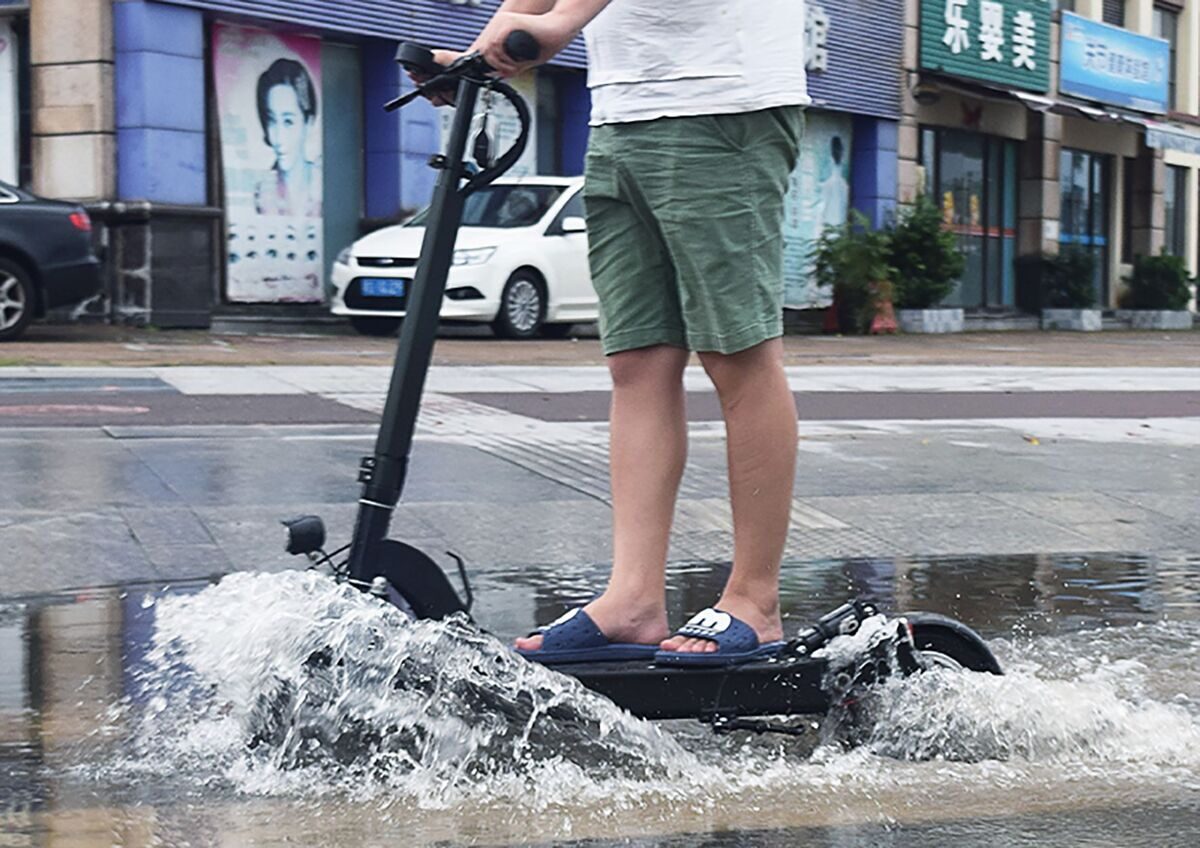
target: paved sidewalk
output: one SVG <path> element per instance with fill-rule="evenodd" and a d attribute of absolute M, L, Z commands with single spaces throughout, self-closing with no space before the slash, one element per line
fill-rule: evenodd
<path fill-rule="evenodd" d="M 1200 367 L 1200 330 L 1187 333 L 1155 333 L 1116 331 L 1101 333 L 996 332 L 938 336 L 836 337 L 826 336 L 786 336 L 787 361 L 793 365 L 848 365 L 1109 366 Z M 0 345 L 0 365 L 96 365 L 119 366 L 174 365 L 316 365 L 390 364 L 396 341 L 349 335 L 218 335 L 203 331 L 157 331 L 103 326 L 35 325 L 22 341 Z M 435 363 L 446 365 L 544 365 L 602 364 L 604 359 L 592 325 L 578 327 L 579 338 L 562 341 L 499 342 L 484 328 L 445 328 L 435 350 Z"/>

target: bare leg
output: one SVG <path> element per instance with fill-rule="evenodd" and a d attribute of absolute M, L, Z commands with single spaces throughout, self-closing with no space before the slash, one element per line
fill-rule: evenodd
<path fill-rule="evenodd" d="M 682 375 L 690 354 L 684 350 L 664 345 L 615 354 L 607 359 L 614 384 L 610 417 L 610 454 L 614 531 L 614 565 L 606 593 L 584 608 L 610 640 L 643 644 L 657 644 L 669 634 L 665 605 L 665 567 L 675 502 L 686 459 L 687 430 Z M 541 635 L 517 640 L 517 646 L 525 650 L 539 650 Z"/>
<path fill-rule="evenodd" d="M 797 420 L 794 402 L 783 367 L 783 344 L 778 338 L 734 355 L 701 354 L 701 359 L 719 394 L 726 426 L 730 490 L 734 529 L 734 563 L 732 573 L 717 607 L 748 623 L 764 643 L 783 638 L 778 597 L 779 569 L 789 525 L 797 450 Z M 662 643 L 664 650 L 708 652 L 717 650 L 714 641 L 675 637 Z"/>

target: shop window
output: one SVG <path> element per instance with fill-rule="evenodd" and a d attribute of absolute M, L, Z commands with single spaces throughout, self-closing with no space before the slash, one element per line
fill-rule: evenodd
<path fill-rule="evenodd" d="M 959 285 L 946 301 L 946 305 L 975 309 L 1003 309 L 1015 306 L 1014 263 L 1016 253 L 1017 149 L 1015 142 L 996 137 L 948 129 L 924 129 L 922 153 L 930 195 L 941 207 L 946 228 L 957 235 L 966 260 L 966 267 Z"/>
<path fill-rule="evenodd" d="M 921 132 L 921 160 L 924 173 L 924 182 L 922 189 L 926 195 L 932 197 L 934 194 L 936 182 L 936 134 L 934 129 L 925 128 Z"/>
<path fill-rule="evenodd" d="M 28 19 L 24 17 L 0 18 L 0 86 L 4 86 L 0 93 L 0 179 L 26 187 L 32 182 L 30 129 L 31 125 L 30 90 L 29 35 Z"/>
<path fill-rule="evenodd" d="M 1121 27 L 1125 27 L 1125 4 L 1126 0 L 1103 0 L 1102 16 L 1104 23 Z"/>
<path fill-rule="evenodd" d="M 1169 42 L 1170 47 L 1169 58 L 1169 90 L 1168 105 L 1171 110 L 1175 110 L 1178 106 L 1176 98 L 1177 86 L 1178 11 L 1160 6 L 1155 6 L 1153 14 L 1154 35 Z"/>
<path fill-rule="evenodd" d="M 1110 157 L 1078 150 L 1062 149 L 1061 154 L 1060 182 L 1061 200 L 1060 245 L 1089 251 L 1096 258 L 1096 276 L 1094 281 L 1097 303 L 1104 304 L 1108 302 L 1109 231 L 1110 187 Z"/>
<path fill-rule="evenodd" d="M 1172 256 L 1184 257 L 1186 250 L 1186 208 L 1188 169 L 1180 166 L 1167 166 L 1164 194 L 1165 218 L 1165 231 L 1164 250 Z"/>
<path fill-rule="evenodd" d="M 1123 161 L 1122 178 L 1122 218 L 1121 225 L 1122 229 L 1121 262 L 1128 264 L 1133 262 L 1133 232 L 1134 228 L 1136 184 L 1135 179 L 1136 159 L 1127 156 Z"/>
<path fill-rule="evenodd" d="M 322 226 L 324 277 L 327 287 L 333 260 L 340 250 L 353 242 L 359 235 L 364 209 L 364 101 L 362 96 L 346 95 L 363 91 L 363 78 L 360 54 L 356 47 L 326 42 L 321 47 L 323 111 L 323 147 L 324 151 L 323 192 L 324 203 Z"/>

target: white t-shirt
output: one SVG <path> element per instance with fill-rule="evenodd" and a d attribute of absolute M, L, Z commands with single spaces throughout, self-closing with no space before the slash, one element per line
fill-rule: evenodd
<path fill-rule="evenodd" d="M 805 65 L 805 0 L 613 0 L 584 30 L 588 52 L 593 126 L 692 115 L 740 113 L 786 105 L 808 105 Z"/>

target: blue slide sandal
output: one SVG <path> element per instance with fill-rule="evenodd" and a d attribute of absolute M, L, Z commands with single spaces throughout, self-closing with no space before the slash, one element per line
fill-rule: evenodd
<path fill-rule="evenodd" d="M 570 611 L 546 627 L 540 628 L 530 635 L 543 634 L 543 645 L 540 650 L 532 651 L 517 649 L 518 653 L 527 659 L 546 665 L 599 662 L 650 661 L 655 657 L 658 646 L 611 642 L 581 607 Z"/>
<path fill-rule="evenodd" d="M 655 662 L 665 665 L 709 667 L 729 666 L 772 657 L 780 652 L 786 643 L 782 641 L 760 644 L 757 634 L 749 625 L 727 613 L 713 608 L 708 608 L 698 613 L 684 626 L 677 631 L 675 635 L 702 639 L 717 643 L 718 651 L 707 653 L 659 651 L 654 655 Z"/>

